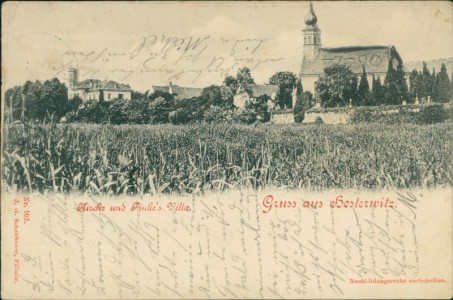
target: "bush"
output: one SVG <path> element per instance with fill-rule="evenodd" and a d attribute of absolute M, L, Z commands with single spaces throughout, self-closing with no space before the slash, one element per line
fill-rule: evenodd
<path fill-rule="evenodd" d="M 314 123 L 317 124 L 324 124 L 324 121 L 322 120 L 323 119 L 318 116 L 315 121 Z"/>
<path fill-rule="evenodd" d="M 451 114 L 449 114 L 445 108 L 441 105 L 431 105 L 423 108 L 420 115 L 419 122 L 421 124 L 429 124 L 440 123 L 444 122 L 448 119 L 451 118 Z"/>

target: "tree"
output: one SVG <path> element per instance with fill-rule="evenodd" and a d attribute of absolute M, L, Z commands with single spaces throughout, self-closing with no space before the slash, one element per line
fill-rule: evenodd
<path fill-rule="evenodd" d="M 10 115 L 14 120 L 21 119 L 37 120 L 41 121 L 52 116 L 58 121 L 62 117 L 74 107 L 73 103 L 68 100 L 67 87 L 56 78 L 53 79 L 43 82 L 36 80 L 35 82 L 27 81 L 24 85 L 15 87 L 13 89 L 9 89 L 5 95 L 6 97 L 6 105 L 11 108 Z"/>
<path fill-rule="evenodd" d="M 433 88 L 433 99 L 436 101 L 440 102 L 445 103 L 449 101 L 451 96 L 450 91 L 450 81 L 445 64 L 442 64 L 441 69 L 436 78 Z"/>
<path fill-rule="evenodd" d="M 156 91 L 153 93 L 148 95 L 148 99 L 152 101 L 153 100 L 160 97 L 164 98 L 166 101 L 170 102 L 174 101 L 174 95 L 171 94 L 167 92 L 161 91 Z"/>
<path fill-rule="evenodd" d="M 252 77 L 250 69 L 246 67 L 244 67 L 239 69 L 237 73 L 236 78 L 238 85 L 238 89 L 242 89 L 250 95 L 248 96 L 253 96 L 253 91 L 252 93 L 251 85 L 255 84 L 253 77 Z"/>
<path fill-rule="evenodd" d="M 325 68 L 324 73 L 319 79 L 316 86 L 316 90 L 321 100 L 322 105 L 325 107 L 334 107 L 345 106 L 349 104 L 349 100 L 356 97 L 357 89 L 357 78 L 350 68 L 344 65 L 336 65 Z"/>
<path fill-rule="evenodd" d="M 385 95 L 383 100 L 385 105 L 394 105 L 401 104 L 401 101 L 397 86 L 396 85 L 396 71 L 393 66 L 393 59 L 390 59 L 389 62 L 387 73 L 384 81 Z"/>
<path fill-rule="evenodd" d="M 204 113 L 204 121 L 209 122 L 219 122 L 228 120 L 230 111 L 224 109 L 218 106 L 211 105 Z"/>
<path fill-rule="evenodd" d="M 385 93 L 384 104 L 389 105 L 400 105 L 403 100 L 408 100 L 409 96 L 407 84 L 405 80 L 405 76 L 402 64 L 399 61 L 396 70 L 393 66 L 394 59 L 390 59 L 386 76 L 384 83 Z"/>
<path fill-rule="evenodd" d="M 418 83 L 419 87 L 419 97 L 422 98 L 426 98 L 431 92 L 431 84 L 432 78 L 430 73 L 425 62 L 423 62 L 423 69 L 421 74 L 419 74 L 420 78 Z"/>
<path fill-rule="evenodd" d="M 152 100 L 151 99 L 143 98 L 135 98 L 130 100 L 127 107 L 128 108 L 127 113 L 128 118 L 128 123 L 137 124 L 146 124 L 150 123 L 150 109 L 149 105 Z"/>
<path fill-rule="evenodd" d="M 279 86 L 279 91 L 277 99 L 277 103 L 281 108 L 286 107 L 292 108 L 292 93 L 294 88 L 297 87 L 298 83 L 297 77 L 294 73 L 286 71 L 287 72 L 278 72 L 271 76 L 268 83 Z"/>
<path fill-rule="evenodd" d="M 108 107 L 110 103 L 106 102 L 103 102 L 95 100 L 90 100 L 83 103 L 76 115 L 67 115 L 71 117 L 68 121 L 73 122 L 77 122 L 98 123 L 107 122 L 109 119 L 108 111 Z"/>
<path fill-rule="evenodd" d="M 195 122 L 203 120 L 204 113 L 207 108 L 206 101 L 204 97 L 199 96 L 197 97 L 193 97 L 189 99 L 186 99 L 182 101 L 176 100 L 173 109 L 169 114 L 169 121 L 174 124 L 186 124 L 190 122 Z"/>
<path fill-rule="evenodd" d="M 400 63 L 399 63 L 396 70 L 395 75 L 395 83 L 398 90 L 400 99 L 403 100 L 409 100 L 409 91 L 405 77 L 405 75 L 402 64 Z"/>
<path fill-rule="evenodd" d="M 430 88 L 430 93 L 428 94 L 432 97 L 434 93 L 434 87 L 436 79 L 436 72 L 434 67 L 433 67 L 430 80 L 429 84 Z"/>
<path fill-rule="evenodd" d="M 303 121 L 305 111 L 314 105 L 314 99 L 312 93 L 308 91 L 304 92 L 302 92 L 297 98 L 294 108 L 294 112 L 295 122 L 300 123 Z"/>
<path fill-rule="evenodd" d="M 258 97 L 257 96 L 256 100 L 248 105 L 249 109 L 253 110 L 256 115 L 256 119 L 263 122 L 266 122 L 270 120 L 270 115 L 269 108 L 267 102 L 270 97 L 267 95 L 262 95 Z"/>
<path fill-rule="evenodd" d="M 18 86 L 13 87 L 15 88 L 11 88 L 6 91 L 5 96 L 6 106 L 8 109 L 8 116 L 11 122 L 12 121 L 19 119 L 21 117 L 22 101 L 23 103 L 22 96 L 22 87 Z"/>
<path fill-rule="evenodd" d="M 169 98 L 165 98 L 161 96 L 159 96 L 151 101 L 148 106 L 150 114 L 150 123 L 152 124 L 156 124 L 167 123 L 169 120 L 169 114 L 173 109 L 173 100 Z"/>
<path fill-rule="evenodd" d="M 112 124 L 121 124 L 128 123 L 129 121 L 129 114 L 128 116 L 129 109 L 128 100 L 120 99 L 113 99 L 109 104 L 108 111 L 109 119 Z"/>
<path fill-rule="evenodd" d="M 450 99 L 452 99 L 453 97 L 453 70 L 451 75 L 450 90 Z"/>
<path fill-rule="evenodd" d="M 235 95 L 238 88 L 238 82 L 236 78 L 230 75 L 229 75 L 227 76 L 226 76 L 223 82 L 223 85 L 229 88 L 233 95 Z"/>
<path fill-rule="evenodd" d="M 233 99 L 233 95 L 232 94 L 229 90 L 224 87 L 223 88 L 214 84 L 203 89 L 201 93 L 201 97 L 205 99 L 208 106 L 212 105 L 224 107 L 228 106 L 232 103 Z"/>
<path fill-rule="evenodd" d="M 413 102 L 415 98 L 419 95 L 419 78 L 417 70 L 414 69 L 411 73 L 409 77 L 409 81 L 410 85 L 409 87 L 410 99 L 411 101 L 409 102 Z"/>
<path fill-rule="evenodd" d="M 383 102 L 387 105 L 400 105 L 402 102 L 399 91 L 397 85 L 393 82 L 385 86 L 385 98 L 384 96 L 385 102 Z"/>
<path fill-rule="evenodd" d="M 230 89 L 224 86 L 221 86 L 220 88 L 223 104 L 224 107 L 229 109 L 233 108 L 234 95 Z"/>
<path fill-rule="evenodd" d="M 359 84 L 358 91 L 358 97 L 360 102 L 354 104 L 358 105 L 362 104 L 363 105 L 369 105 L 371 97 L 370 93 L 370 89 L 366 71 L 365 66 L 366 65 L 362 65 L 362 73 Z"/>
<path fill-rule="evenodd" d="M 383 104 L 384 99 L 385 95 L 385 91 L 382 85 L 380 76 L 376 76 L 378 77 L 373 80 L 372 91 L 372 97 L 373 101 L 372 105 L 378 105 Z"/>

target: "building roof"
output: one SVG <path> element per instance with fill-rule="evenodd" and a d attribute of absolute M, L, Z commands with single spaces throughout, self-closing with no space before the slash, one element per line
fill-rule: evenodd
<path fill-rule="evenodd" d="M 172 93 L 179 99 L 189 99 L 191 98 L 200 96 L 202 92 L 202 88 L 185 87 L 181 87 L 176 85 L 172 85 Z M 155 92 L 157 91 L 169 93 L 169 86 L 153 86 L 153 91 Z"/>
<path fill-rule="evenodd" d="M 320 75 L 324 74 L 324 69 L 330 66 L 340 64 L 349 66 L 352 71 L 357 74 L 362 74 L 362 65 L 365 65 L 366 72 L 369 74 L 378 73 L 386 73 L 388 68 L 389 58 L 392 57 L 403 63 L 396 49 L 392 46 L 351 46 L 353 47 L 329 48 L 319 48 L 317 56 L 313 59 L 304 59 L 302 64 L 301 75 Z"/>
<path fill-rule="evenodd" d="M 174 95 L 175 93 L 178 99 L 189 99 L 191 98 L 200 96 L 202 92 L 202 89 L 200 88 L 184 87 L 180 87 L 176 85 L 172 87 Z"/>
<path fill-rule="evenodd" d="M 274 93 L 278 93 L 279 91 L 279 87 L 276 85 L 251 85 L 252 90 L 253 94 L 253 97 L 259 97 L 263 95 L 273 96 L 271 95 Z"/>
<path fill-rule="evenodd" d="M 181 87 L 176 85 L 172 85 L 172 91 L 175 96 L 179 99 L 189 99 L 195 97 L 197 97 L 201 95 L 203 89 L 199 88 L 187 87 Z M 264 95 L 272 96 L 273 93 L 278 93 L 279 89 L 277 85 L 251 85 L 253 93 L 253 97 L 258 97 Z M 155 92 L 157 91 L 169 93 L 169 86 L 153 86 L 153 91 Z"/>
<path fill-rule="evenodd" d="M 96 79 L 86 79 L 86 80 L 76 83 L 73 89 L 78 89 L 99 90 L 120 91 L 131 91 L 131 87 L 129 85 L 118 83 L 114 81 L 103 81 Z"/>

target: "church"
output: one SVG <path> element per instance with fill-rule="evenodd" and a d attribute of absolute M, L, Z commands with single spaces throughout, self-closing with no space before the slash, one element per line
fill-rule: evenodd
<path fill-rule="evenodd" d="M 303 87 L 305 91 L 309 91 L 316 95 L 315 90 L 316 81 L 324 74 L 324 69 L 330 66 L 339 64 L 348 66 L 357 76 L 361 76 L 364 65 L 368 77 L 368 81 L 371 85 L 372 76 L 379 76 L 382 80 L 386 77 L 390 59 L 395 67 L 399 64 L 404 65 L 401 58 L 394 46 L 352 46 L 336 48 L 321 48 L 321 31 L 317 25 L 317 18 L 311 2 L 309 11 L 304 20 L 305 24 L 305 28 L 303 31 L 304 42 L 303 53 L 303 58 L 300 75 Z"/>

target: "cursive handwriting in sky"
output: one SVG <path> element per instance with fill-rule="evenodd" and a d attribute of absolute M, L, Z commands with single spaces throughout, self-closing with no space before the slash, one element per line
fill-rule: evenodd
<path fill-rule="evenodd" d="M 133 89 L 144 91 L 155 85 L 166 85 L 170 80 L 179 85 L 204 87 L 210 84 L 220 84 L 227 74 L 234 75 L 240 67 L 249 67 L 257 83 L 266 83 L 275 72 L 286 70 L 299 73 L 302 58 L 304 18 L 308 10 L 309 2 L 157 2 L 139 3 L 135 2 L 113 3 L 34 3 L 10 2 L 3 6 L 2 25 L 2 48 L 3 82 L 7 87 L 22 84 L 27 80 L 58 78 L 65 80 L 68 67 L 78 67 L 81 80 L 89 78 L 110 79 L 130 84 Z M 453 47 L 452 4 L 446 1 L 432 2 L 330 2 L 314 2 L 314 8 L 317 15 L 323 47 L 378 45 L 395 45 L 404 61 L 425 60 L 451 56 Z"/>

